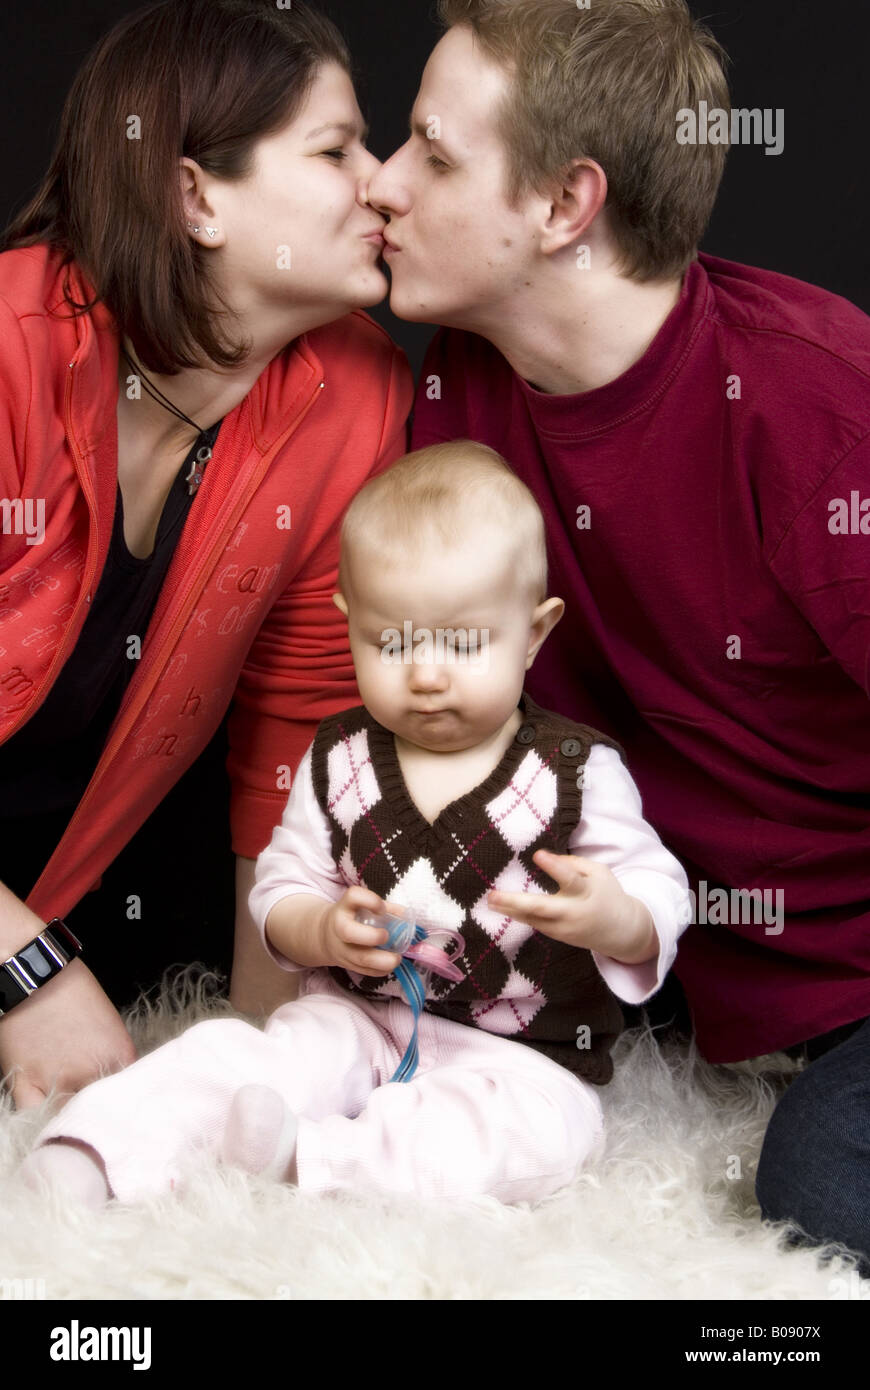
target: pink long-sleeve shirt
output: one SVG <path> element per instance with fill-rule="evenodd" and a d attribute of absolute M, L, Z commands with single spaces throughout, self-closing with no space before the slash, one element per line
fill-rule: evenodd
<path fill-rule="evenodd" d="M 659 942 L 658 956 L 637 965 L 627 965 L 593 951 L 593 960 L 612 992 L 628 1004 L 641 1004 L 659 988 L 676 955 L 677 940 L 686 923 L 687 883 L 683 869 L 644 818 L 639 791 L 616 751 L 600 743 L 592 748 L 586 766 L 581 819 L 568 841 L 570 852 L 606 863 L 627 893 L 643 901 L 652 914 Z M 275 827 L 270 843 L 257 859 L 255 884 L 248 902 L 267 952 L 278 965 L 289 971 L 304 969 L 273 947 L 264 932 L 267 915 L 279 900 L 297 894 L 311 894 L 335 903 L 351 885 L 332 856 L 330 826 L 317 801 L 312 778 L 312 760 L 310 747 L 301 761 L 280 824 Z M 399 983 L 391 981 L 384 991 L 403 998 Z"/>

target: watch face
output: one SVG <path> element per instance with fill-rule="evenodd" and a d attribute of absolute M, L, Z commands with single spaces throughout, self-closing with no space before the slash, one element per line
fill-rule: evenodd
<path fill-rule="evenodd" d="M 38 983 L 52 976 L 53 970 L 50 958 L 42 951 L 39 942 L 35 941 L 17 953 L 17 957 L 25 969 Z"/>

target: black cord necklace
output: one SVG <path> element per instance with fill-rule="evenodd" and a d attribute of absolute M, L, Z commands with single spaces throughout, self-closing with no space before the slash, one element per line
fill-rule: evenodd
<path fill-rule="evenodd" d="M 123 345 L 119 343 L 120 351 L 140 378 L 147 392 L 160 404 L 198 431 L 198 440 L 208 436 L 212 432 L 205 430 L 178 408 L 151 383 L 140 366 L 132 360 Z M 206 442 L 198 448 L 190 469 L 184 480 L 188 485 L 189 495 L 194 495 L 202 482 L 205 468 L 212 455 L 211 445 Z"/>

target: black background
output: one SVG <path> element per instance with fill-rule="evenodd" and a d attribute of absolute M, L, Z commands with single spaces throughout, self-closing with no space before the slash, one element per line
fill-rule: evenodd
<path fill-rule="evenodd" d="M 784 109 L 785 145 L 780 156 L 766 156 L 763 146 L 736 146 L 730 150 L 720 196 L 701 249 L 722 257 L 775 270 L 815 283 L 870 310 L 866 249 L 867 125 L 860 98 L 866 87 L 866 6 L 857 0 L 689 0 L 694 15 L 705 20 L 730 57 L 729 77 L 733 106 Z M 3 131 L 0 218 L 3 222 L 31 196 L 49 161 L 63 100 L 77 68 L 100 37 L 123 15 L 142 7 L 127 0 L 40 0 L 40 4 L 17 4 L 0 12 L 0 113 Z M 320 7 L 334 19 L 347 39 L 358 70 L 358 96 L 372 128 L 369 146 L 383 160 L 407 138 L 407 122 L 424 64 L 441 31 L 435 22 L 433 0 L 321 0 Z M 396 320 L 386 303 L 371 311 L 408 353 L 416 373 L 434 328 Z"/>

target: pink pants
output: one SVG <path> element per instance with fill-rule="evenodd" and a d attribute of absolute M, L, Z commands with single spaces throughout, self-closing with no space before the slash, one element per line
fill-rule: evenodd
<path fill-rule="evenodd" d="M 299 1118 L 296 1157 L 299 1188 L 315 1193 L 341 1189 L 447 1197 L 489 1194 L 506 1203 L 542 1198 L 566 1185 L 602 1138 L 602 1110 L 595 1088 L 526 1045 L 423 1012 L 419 1020 L 419 1064 L 411 1082 L 388 1084 L 412 1033 L 413 1014 L 403 1000 L 373 1002 L 348 995 L 323 969 L 305 971 L 299 999 L 277 1008 L 261 1030 L 240 1020 L 219 1019 L 200 1022 L 124 1070 L 91 1084 L 71 1099 L 40 1135 L 40 1142 L 63 1136 L 87 1142 L 102 1156 L 113 1192 L 124 1203 L 181 1188 L 203 1153 L 218 1153 L 233 1093 L 251 1081 L 274 1087 Z"/>

